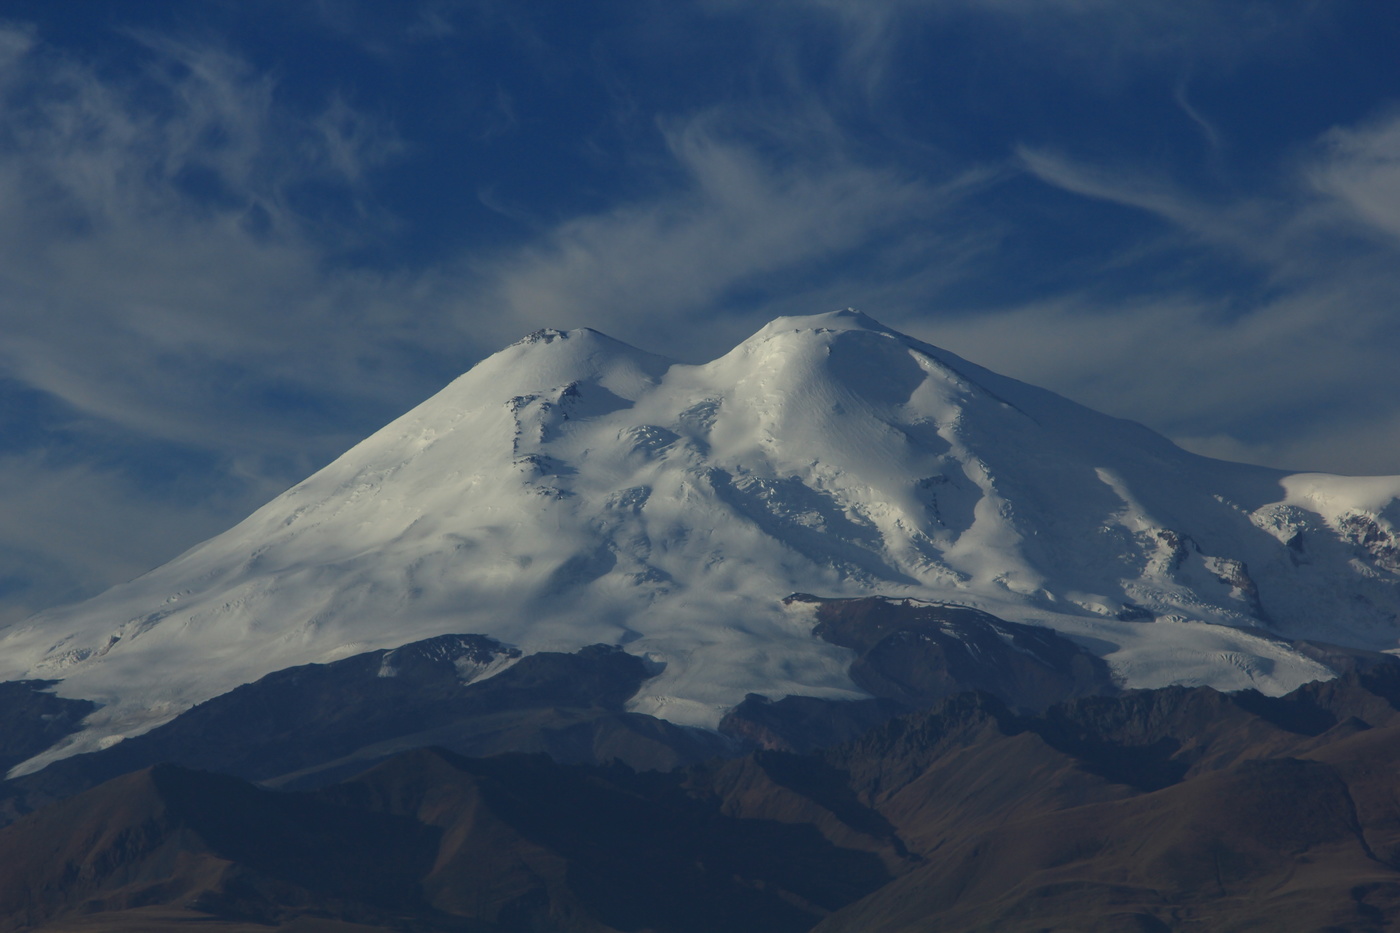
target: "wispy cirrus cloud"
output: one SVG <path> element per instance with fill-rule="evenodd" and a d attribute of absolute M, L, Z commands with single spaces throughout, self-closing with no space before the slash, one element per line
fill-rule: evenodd
<path fill-rule="evenodd" d="M 539 326 L 597 326 L 650 348 L 686 356 L 718 352 L 768 319 L 774 300 L 797 302 L 833 287 L 825 267 L 885 239 L 930 240 L 916 228 L 986 179 L 975 169 L 931 180 L 853 157 L 817 112 L 784 115 L 726 106 L 658 118 L 654 182 L 619 205 L 534 226 L 517 242 L 471 251 L 427 267 L 384 269 L 344 259 L 399 221 L 376 201 L 376 172 L 405 150 L 395 128 L 331 94 L 311 112 L 284 101 L 277 80 L 227 49 L 134 31 L 123 68 L 113 73 L 49 47 L 30 30 L 0 28 L 0 373 L 22 392 L 52 399 L 55 414 L 24 443 L 0 452 L 0 502 L 33 498 L 0 526 L 0 550 L 29 583 L 0 588 L 0 616 L 117 582 L 229 523 L 420 399 L 486 353 Z M 161 515 L 136 534 L 127 529 L 141 512 Z M 125 541 L 119 556 L 99 557 L 116 540 Z"/>
<path fill-rule="evenodd" d="M 1400 420 L 1400 371 L 1392 363 L 1400 349 L 1400 319 L 1394 312 L 1399 291 L 1400 173 L 1390 151 L 1400 119 L 1390 118 L 1359 127 L 1333 129 L 1280 169 L 1275 183 L 1250 193 L 1210 200 L 1140 170 L 1102 165 L 1023 147 L 1018 157 L 1028 173 L 1058 190 L 1150 214 L 1161 223 L 1158 251 L 1187 266 L 1194 251 L 1246 265 L 1261 285 L 1203 289 L 1185 272 L 1177 286 L 1109 302 L 1089 290 L 925 326 L 929 336 L 986 364 L 1052 387 L 1101 409 L 1145 420 L 1199 452 L 1274 465 L 1352 473 L 1393 473 L 1400 462 L 1400 435 L 1383 427 Z"/>
<path fill-rule="evenodd" d="M 806 15 L 834 25 L 835 42 L 840 51 L 844 79 L 870 99 L 890 93 L 888 78 L 901 73 L 901 59 L 919 54 L 919 41 L 928 31 L 956 21 L 979 23 L 985 29 L 983 54 L 992 67 L 1022 72 L 1027 65 L 1077 77 L 1078 82 L 1118 94 L 1125 80 L 1155 70 L 1229 69 L 1250 58 L 1286 55 L 1331 15 L 1326 5 L 1315 0 L 1248 0 L 1227 4 L 1198 0 L 1167 3 L 1148 0 L 779 0 L 758 9 L 739 0 L 706 0 L 704 6 L 713 11 L 767 22 L 792 36 L 791 17 Z"/>
<path fill-rule="evenodd" d="M 977 168 L 937 181 L 855 161 L 835 147 L 793 155 L 765 156 L 759 146 L 733 130 L 729 114 L 712 112 L 666 124 L 663 133 L 682 182 L 653 197 L 562 222 L 524 248 L 503 254 L 477 268 L 485 290 L 481 298 L 499 310 L 501 326 L 513 329 L 585 321 L 646 346 L 685 357 L 724 350 L 768 319 L 774 302 L 799 303 L 821 293 L 829 281 L 824 267 L 889 236 L 923 240 L 927 263 L 938 263 L 930 220 L 987 182 L 993 174 Z M 943 261 L 957 261 L 951 250 Z"/>
<path fill-rule="evenodd" d="M 10 373 L 84 411 L 169 440 L 215 444 L 205 425 L 222 400 L 236 402 L 247 372 L 296 384 L 308 355 L 322 360 L 308 371 L 308 383 L 329 375 L 344 383 L 354 350 L 336 342 L 337 329 L 373 315 L 373 276 L 326 274 L 331 251 L 317 236 L 328 209 L 306 205 L 330 194 L 341 202 L 329 210 L 367 211 L 362 174 L 393 147 L 392 135 L 335 102 L 306 122 L 295 120 L 276 106 L 273 84 L 227 52 L 146 38 L 146 68 L 119 81 L 102 77 L 91 68 L 33 43 L 3 66 L 5 120 L 0 131 L 0 245 L 3 332 L 0 356 Z M 235 403 L 222 419 L 238 444 Z"/>
<path fill-rule="evenodd" d="M 1335 128 L 1324 136 L 1319 145 L 1320 153 L 1311 161 L 1308 176 L 1319 192 L 1331 198 L 1360 222 L 1391 237 L 1400 237 L 1400 113 L 1393 112 L 1359 126 Z"/>
<path fill-rule="evenodd" d="M 367 179 L 400 145 L 391 127 L 332 98 L 317 112 L 300 115 L 279 101 L 276 83 L 227 50 L 136 32 L 118 70 L 78 60 L 44 43 L 33 29 L 0 26 L 0 369 L 22 422 L 34 398 L 50 398 L 59 420 L 6 438 L 0 454 L 0 501 L 6 503 L 0 545 L 13 579 L 0 602 L 26 608 L 118 581 L 235 519 L 354 440 L 364 429 L 356 405 L 388 415 L 426 389 L 400 361 L 419 352 L 422 320 L 404 321 L 399 315 L 427 286 L 337 263 L 337 252 L 356 246 L 342 218 L 374 222 L 378 213 Z M 203 478 L 189 482 L 171 462 Z"/>
<path fill-rule="evenodd" d="M 0 584 L 0 610 L 111 583 L 230 522 L 497 347 L 539 326 L 594 326 L 649 349 L 695 360 L 723 351 L 772 316 L 852 305 L 985 364 L 1169 432 L 1200 450 L 1307 468 L 1396 471 L 1395 351 L 1396 122 L 1387 116 L 1305 136 L 1293 151 L 1258 157 L 1243 186 L 1229 163 L 1239 124 L 1191 79 L 1284 53 L 1331 11 L 1317 3 L 1124 3 L 1105 0 L 790 0 L 761 4 L 654 5 L 641 20 L 606 5 L 561 25 L 507 3 L 424 3 L 402 9 L 357 2 L 256 6 L 259 24 L 328 37 L 330 51 L 380 74 L 380 84 L 292 79 L 229 44 L 191 41 L 175 30 L 129 29 L 101 55 L 60 51 L 32 29 L 0 26 L 0 418 L 9 399 L 34 428 L 0 449 L 0 506 L 37 496 L 0 525 L 0 554 L 32 584 Z M 418 260 L 408 202 L 442 215 L 474 211 L 499 223 Z M 1142 108 L 1151 98 L 1191 139 L 1176 163 L 1144 157 Z M 1124 122 L 1110 156 L 1079 137 L 1106 101 Z M 442 92 L 444 75 L 464 81 L 462 94 L 433 97 L 409 130 L 399 93 Z M 156 516 L 109 561 L 101 556 L 143 512 Z M 386 184 L 385 175 L 406 164 L 440 173 Z M 1207 143 L 1212 183 L 1186 171 Z M 1074 96 L 1091 105 L 1041 116 L 1040 111 Z M 476 123 L 448 136 L 433 128 L 465 119 Z M 42 417 L 25 410 L 35 396 L 51 401 Z M 418 157 L 449 139 L 437 161 Z"/>

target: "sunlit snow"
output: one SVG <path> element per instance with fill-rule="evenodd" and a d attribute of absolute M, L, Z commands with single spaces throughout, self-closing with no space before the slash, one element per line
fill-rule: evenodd
<path fill-rule="evenodd" d="M 971 605 L 1009 620 L 1050 626 L 1102 655 L 1129 685 L 1202 684 L 1279 693 L 1332 672 L 1288 647 L 1286 637 L 1392 650 L 1400 633 L 1400 479 L 1296 475 L 1196 457 L 1147 430 L 990 372 L 849 311 L 776 320 L 722 358 L 701 366 L 674 364 L 589 330 L 539 332 L 499 352 L 237 526 L 162 567 L 85 603 L 43 613 L 0 634 L 0 678 L 61 678 L 60 693 L 108 703 L 68 751 L 139 732 L 191 705 L 276 669 L 452 632 L 489 634 L 528 653 L 605 642 L 652 659 L 660 670 L 632 706 L 681 723 L 711 726 L 747 693 L 861 696 L 846 675 L 847 653 L 810 636 L 810 622 L 781 605 L 788 594 L 909 596 Z"/>

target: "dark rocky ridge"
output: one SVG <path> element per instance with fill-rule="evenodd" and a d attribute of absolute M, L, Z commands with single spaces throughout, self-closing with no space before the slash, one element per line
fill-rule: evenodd
<path fill-rule="evenodd" d="M 1400 921 L 1400 676 L 1390 668 L 1357 672 L 1274 699 L 1183 688 L 1071 699 L 1040 714 L 1018 713 L 988 694 L 964 693 L 887 722 L 854 741 L 808 755 L 766 750 L 662 774 L 612 766 L 561 764 L 541 755 L 468 760 L 439 749 L 408 751 L 351 780 L 307 793 L 270 792 L 230 778 L 163 766 L 124 776 L 0 829 L 0 909 L 2 930 L 250 930 L 401 930 L 490 933 L 788 931 L 885 933 L 997 931 L 1305 929 L 1378 932 Z"/>
<path fill-rule="evenodd" d="M 280 671 L 198 705 L 163 726 L 101 751 L 61 759 L 40 771 L 0 784 L 0 799 L 11 817 L 119 775 L 160 763 L 173 763 L 285 787 L 329 784 L 407 749 L 435 744 L 477 757 L 512 751 L 544 752 L 563 762 L 606 762 L 620 758 L 636 767 L 667 769 L 731 750 L 723 737 L 622 710 L 623 705 L 652 673 L 643 660 L 610 646 L 592 646 L 571 654 L 545 652 L 525 657 L 481 635 L 448 635 L 322 665 L 307 665 Z M 513 659 L 514 664 L 482 680 L 465 683 L 463 677 L 495 661 Z"/>
<path fill-rule="evenodd" d="M 96 708 L 96 704 L 87 700 L 77 700 L 59 697 L 49 690 L 58 682 L 49 680 L 0 682 L 0 774 L 43 751 L 77 730 L 82 719 Z"/>
<path fill-rule="evenodd" d="M 994 695 L 1013 709 L 1034 713 L 1072 697 L 1116 695 L 1119 691 L 1104 661 L 1050 629 L 1013 623 L 965 606 L 886 598 L 827 599 L 795 593 L 784 602 L 815 605 L 814 636 L 852 651 L 855 656 L 849 668 L 852 680 L 875 698 L 867 701 L 834 701 L 792 696 L 776 701 L 752 694 L 722 720 L 720 731 L 768 749 L 806 751 L 851 739 L 897 713 L 926 708 L 946 697 L 972 689 Z"/>
<path fill-rule="evenodd" d="M 1383 929 L 1400 920 L 1400 664 L 1386 655 L 1310 646 L 1347 673 L 1279 697 L 1191 688 L 1121 692 L 1098 660 L 1059 636 L 959 607 L 881 599 L 820 601 L 815 634 L 852 649 L 854 677 L 877 696 L 863 701 L 751 697 L 725 718 L 723 737 L 623 711 L 653 667 L 610 645 L 523 657 L 483 635 L 446 636 L 332 663 L 283 670 L 192 709 L 163 727 L 96 754 L 76 756 L 2 786 L 11 817 L 39 807 L 0 834 L 0 930 L 286 932 L 394 930 L 494 933 L 707 933 L 712 930 L 843 933 L 999 930 Z M 17 709 L 43 724 L 44 684 L 26 684 Z"/>
<path fill-rule="evenodd" d="M 808 826 L 731 817 L 685 793 L 677 780 L 620 768 L 573 768 L 536 755 L 469 760 L 438 750 L 418 750 L 394 759 L 351 781 L 314 793 L 270 792 L 231 778 L 164 765 L 127 775 L 26 818 L 0 835 L 0 930 L 34 930 L 54 921 L 93 913 L 114 925 L 156 904 L 182 909 L 184 918 L 146 929 L 219 928 L 218 921 L 284 925 L 320 917 L 382 929 L 434 931 L 654 930 L 681 933 L 799 933 L 827 912 L 873 890 L 890 878 L 877 857 L 836 847 Z"/>
<path fill-rule="evenodd" d="M 1069 697 L 1118 693 L 1106 662 L 1048 628 L 1012 623 L 967 606 L 885 598 L 823 599 L 798 593 L 785 601 L 816 603 L 817 623 L 812 633 L 828 642 L 852 649 L 858 654 L 850 669 L 853 681 L 871 694 L 918 708 L 958 692 L 977 690 L 998 696 L 1012 708 L 1029 711 L 1042 710 Z"/>
<path fill-rule="evenodd" d="M 638 769 L 667 769 L 757 747 L 800 752 L 846 741 L 903 712 L 924 708 L 957 691 L 984 690 L 1016 709 L 1037 710 L 1063 698 L 1116 692 L 1103 662 L 1049 630 L 1010 623 L 965 607 L 880 599 L 832 600 L 793 596 L 818 605 L 814 635 L 853 650 L 852 678 L 875 696 L 869 701 L 831 701 L 793 695 L 774 702 L 753 695 L 722 720 L 719 735 L 624 710 L 625 704 L 654 672 L 645 661 L 612 646 L 591 646 L 570 654 L 549 652 L 525 656 L 483 635 L 446 635 L 328 663 L 281 670 L 194 707 L 163 726 L 95 753 L 74 756 L 0 786 L 0 813 L 8 819 L 121 774 L 163 762 L 224 773 L 280 787 L 313 787 L 334 782 L 403 750 L 434 744 L 471 757 L 516 751 L 543 752 L 565 763 L 607 763 L 616 758 Z M 10 688 L 31 703 L 65 704 L 54 735 L 63 736 L 93 704 L 69 701 L 20 685 Z M 0 744 L 13 765 L 41 749 L 30 744 Z"/>

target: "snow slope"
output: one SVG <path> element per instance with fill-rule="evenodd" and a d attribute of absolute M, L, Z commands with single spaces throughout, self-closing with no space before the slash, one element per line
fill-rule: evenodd
<path fill-rule="evenodd" d="M 968 604 L 1010 620 L 1049 626 L 1091 648 L 1132 687 L 1184 683 L 1280 692 L 1333 673 L 1286 644 L 1297 637 L 1388 651 L 1400 633 L 1400 479 L 1293 474 L 1195 457 L 1137 424 L 1111 418 L 894 332 L 856 311 L 777 319 L 723 357 L 702 366 L 674 364 L 589 330 L 542 331 L 504 349 L 230 530 L 142 577 L 76 606 L 47 611 L 0 633 L 0 679 L 62 678 L 58 692 L 107 704 L 59 755 L 118 740 L 269 671 L 451 632 L 487 633 L 529 652 L 615 642 L 659 667 L 633 708 L 686 724 L 712 725 L 747 693 L 859 696 L 845 674 L 848 653 L 809 636 L 810 619 L 780 601 L 797 590 L 825 596 L 890 595 Z"/>

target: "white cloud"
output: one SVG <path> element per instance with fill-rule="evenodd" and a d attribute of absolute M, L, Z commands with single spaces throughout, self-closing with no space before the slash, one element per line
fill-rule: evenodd
<path fill-rule="evenodd" d="M 1360 221 L 1391 236 L 1400 237 L 1400 114 L 1391 113 L 1386 117 L 1355 128 L 1338 127 L 1326 134 L 1321 142 L 1321 154 L 1312 168 L 1311 177 L 1318 190 L 1335 198 Z"/>
<path fill-rule="evenodd" d="M 779 0 L 761 5 L 734 0 L 705 0 L 709 9 L 771 23 L 778 32 L 791 32 L 791 15 L 799 12 L 823 18 L 837 27 L 846 81 L 870 96 L 880 92 L 888 75 L 896 73 L 901 54 L 918 54 L 905 41 L 919 35 L 923 26 L 971 16 L 981 19 L 992 31 L 984 48 L 1000 68 L 1020 67 L 1031 52 L 1037 65 L 1051 67 L 1058 75 L 1073 73 L 1090 85 L 1107 91 L 1121 90 L 1124 76 L 1158 68 L 1230 69 L 1245 60 L 1265 56 L 1287 56 L 1329 13 L 1328 5 L 1317 0 L 1244 0 L 1225 4 L 1211 0 L 903 0 Z"/>
<path fill-rule="evenodd" d="M 93 424 L 211 454 L 209 495 L 176 502 L 113 468 L 49 461 L 41 449 L 0 458 L 0 551 L 44 583 L 0 602 L 32 607 L 47 594 L 110 583 L 201 538 L 352 441 L 368 410 L 389 418 L 435 388 L 421 361 L 461 366 L 539 326 L 594 326 L 649 349 L 695 360 L 723 351 L 771 316 L 853 305 L 991 367 L 1168 431 L 1196 449 L 1306 468 L 1400 472 L 1400 371 L 1393 236 L 1400 233 L 1400 119 L 1332 131 L 1309 156 L 1303 176 L 1280 188 L 1211 203 L 1157 176 L 1029 146 L 1012 155 L 1017 169 L 1061 190 L 1159 217 L 1166 239 L 1253 265 L 1271 287 L 1253 308 L 1182 286 L 1107 305 L 1085 291 L 975 315 L 939 314 L 927 297 L 971 274 L 1015 275 L 995 258 L 1001 218 L 968 207 L 1008 169 L 953 165 L 923 145 L 904 169 L 852 144 L 839 125 L 840 89 L 815 92 L 794 72 L 791 98 L 762 107 L 751 101 L 660 121 L 664 161 L 630 201 L 543 226 L 529 243 L 460 256 L 427 272 L 350 270 L 337 259 L 396 221 L 374 201 L 376 169 L 406 150 L 392 126 L 336 97 L 311 114 L 290 108 L 273 79 L 226 50 L 140 33 L 132 49 L 145 68 L 118 78 L 58 53 L 24 29 L 0 28 L 0 373 L 61 399 Z M 1065 39 L 1070 57 L 1134 48 L 1150 59 L 1191 43 L 1224 60 L 1244 46 L 1299 27 L 1257 5 L 1111 3 L 1107 0 L 791 1 L 841 26 L 847 86 L 873 100 L 897 62 L 907 17 L 979 10 L 1049 47 Z M 1362 251 L 1336 241 L 1358 229 L 1378 233 Z M 309 413 L 265 400 L 279 394 L 307 396 Z M 450 37 L 452 22 L 426 17 L 425 36 Z M 1178 100 L 1208 136 L 1229 131 L 1208 123 Z M 1260 423 L 1279 428 L 1274 441 L 1244 429 Z M 709 4 L 757 18 L 753 5 Z M 1133 241 L 1123 252 L 1161 246 Z"/>
<path fill-rule="evenodd" d="M 279 106 L 273 82 L 224 51 L 143 36 L 146 68 L 120 82 L 38 45 L 0 65 L 4 121 L 0 134 L 0 366 L 14 376 L 91 414 L 161 439 L 232 451 L 252 443 L 289 450 L 307 443 L 303 427 L 245 420 L 248 398 L 270 384 L 356 397 L 384 390 L 372 373 L 393 374 L 382 362 L 391 356 L 405 283 L 367 273 L 336 272 L 330 250 L 347 245 L 343 230 L 323 242 L 327 220 L 300 207 L 303 187 L 334 190 L 355 218 L 374 212 L 364 184 L 366 174 L 399 145 L 392 132 L 337 100 L 303 121 Z"/>
<path fill-rule="evenodd" d="M 1308 209 L 1306 193 L 1300 200 L 1297 190 L 1272 197 L 1240 194 L 1223 203 L 1205 202 L 1169 180 L 1141 169 L 1091 163 L 1044 149 L 1023 145 L 1016 148 L 1016 160 L 1029 174 L 1052 186 L 1071 193 L 1152 214 L 1199 243 L 1232 254 L 1236 258 L 1273 268 L 1282 274 L 1295 271 L 1290 261 L 1298 258 L 1300 243 L 1314 232 L 1316 218 Z"/>
<path fill-rule="evenodd" d="M 822 264 L 860 249 L 875 239 L 908 230 L 915 221 L 927 222 L 986 178 L 986 173 L 973 171 L 937 185 L 852 161 L 833 150 L 796 158 L 760 156 L 758 148 L 730 130 L 726 116 L 711 113 L 667 127 L 666 140 L 685 182 L 650 199 L 566 221 L 523 250 L 506 255 L 481 270 L 487 282 L 484 301 L 499 311 L 502 329 L 586 323 L 651 348 L 689 358 L 699 352 L 719 352 L 767 318 L 768 309 L 739 317 L 729 294 L 753 283 L 806 271 L 806 280 L 793 283 L 798 294 L 822 290 Z"/>
<path fill-rule="evenodd" d="M 437 388 L 418 361 L 458 359 L 461 366 L 541 325 L 596 326 L 651 348 L 687 356 L 723 349 L 767 317 L 732 295 L 773 276 L 821 277 L 823 265 L 927 217 L 982 177 L 974 172 L 938 186 L 848 158 L 815 113 L 776 121 L 768 114 L 715 111 L 663 125 L 672 182 L 629 204 L 558 223 L 527 246 L 468 256 L 425 272 L 380 272 L 342 267 L 336 253 L 356 244 L 356 231 L 393 223 L 373 202 L 373 170 L 402 147 L 392 129 L 334 98 L 318 113 L 296 114 L 281 101 L 276 82 L 226 51 L 141 33 L 132 41 L 143 69 L 115 79 L 13 30 L 0 31 L 0 374 L 61 400 L 77 414 L 70 431 L 90 445 L 55 468 L 42 447 L 0 458 L 0 502 L 27 502 L 0 531 L 0 551 L 44 581 L 0 602 L 19 606 L 113 582 L 194 542 L 359 438 L 368 410 L 387 420 Z M 76 455 L 97 463 L 117 432 L 137 441 L 175 444 L 218 462 L 204 467 L 208 493 L 177 502 L 113 467 L 72 462 Z M 332 192 L 353 225 L 305 207 L 306 188 Z M 266 400 L 268 395 L 306 396 L 325 416 Z M 121 528 L 154 515 L 121 546 Z"/>
<path fill-rule="evenodd" d="M 359 438 L 366 412 L 388 418 L 427 394 L 432 376 L 406 363 L 430 344 L 444 355 L 457 348 L 468 362 L 478 351 L 451 325 L 433 277 L 344 270 L 335 261 L 336 251 L 357 244 L 339 213 L 372 229 L 382 220 L 369 190 L 371 173 L 400 146 L 392 129 L 332 98 L 321 111 L 298 115 L 279 100 L 276 83 L 227 51 L 144 34 L 133 37 L 124 75 L 99 71 L 46 45 L 28 30 L 0 26 L 0 376 L 61 400 L 74 413 L 62 441 L 40 439 L 20 451 L 0 448 L 0 578 L 0 614 L 115 582 L 209 535 Z M 147 479 L 140 455 L 113 466 L 109 445 L 183 450 L 200 481 L 186 482 L 178 498 Z M 307 204 L 335 201 L 329 215 Z"/>
<path fill-rule="evenodd" d="M 1266 284 L 1261 296 L 1246 300 L 1221 289 L 1201 293 L 1185 270 L 1177 287 L 1107 303 L 1087 291 L 977 315 L 910 324 L 924 336 L 985 365 L 1056 390 L 1102 410 L 1146 422 L 1200 452 L 1292 468 L 1357 473 L 1400 473 L 1400 434 L 1384 426 L 1400 423 L 1400 319 L 1394 314 L 1400 283 L 1394 234 L 1400 233 L 1400 168 L 1390 151 L 1400 139 L 1399 121 L 1385 121 L 1354 129 L 1336 129 L 1319 141 L 1301 173 L 1282 176 L 1274 186 L 1217 203 L 1203 202 L 1161 178 L 1030 149 L 1019 152 L 1021 163 L 1035 177 L 1066 192 L 1146 212 L 1162 220 L 1175 256 L 1191 248 L 1251 265 Z M 1366 245 L 1351 234 L 1358 223 L 1386 235 Z"/>
<path fill-rule="evenodd" d="M 20 619 L 61 599 L 75 599 L 134 577 L 190 545 L 220 531 L 279 490 L 265 481 L 240 488 L 237 495 L 218 495 L 213 501 L 179 502 L 149 496 L 122 474 L 85 465 L 57 466 L 40 455 L 0 456 L 0 624 Z"/>
<path fill-rule="evenodd" d="M 1393 406 L 1391 390 L 1400 391 L 1400 375 L 1392 375 L 1386 361 L 1393 356 L 1394 339 L 1375 306 L 1351 301 L 1352 295 L 1319 289 L 1278 299 L 1243 316 L 1229 317 L 1220 305 L 1185 296 L 1104 306 L 1085 296 L 927 325 L 923 329 L 938 343 L 984 365 L 1060 391 L 1101 410 L 1179 431 L 1183 425 L 1243 425 L 1296 412 L 1295 431 L 1311 432 L 1328 427 L 1314 422 L 1318 402 L 1355 398 L 1358 407 Z M 1333 450 L 1311 466 L 1339 468 L 1346 452 Z"/>

